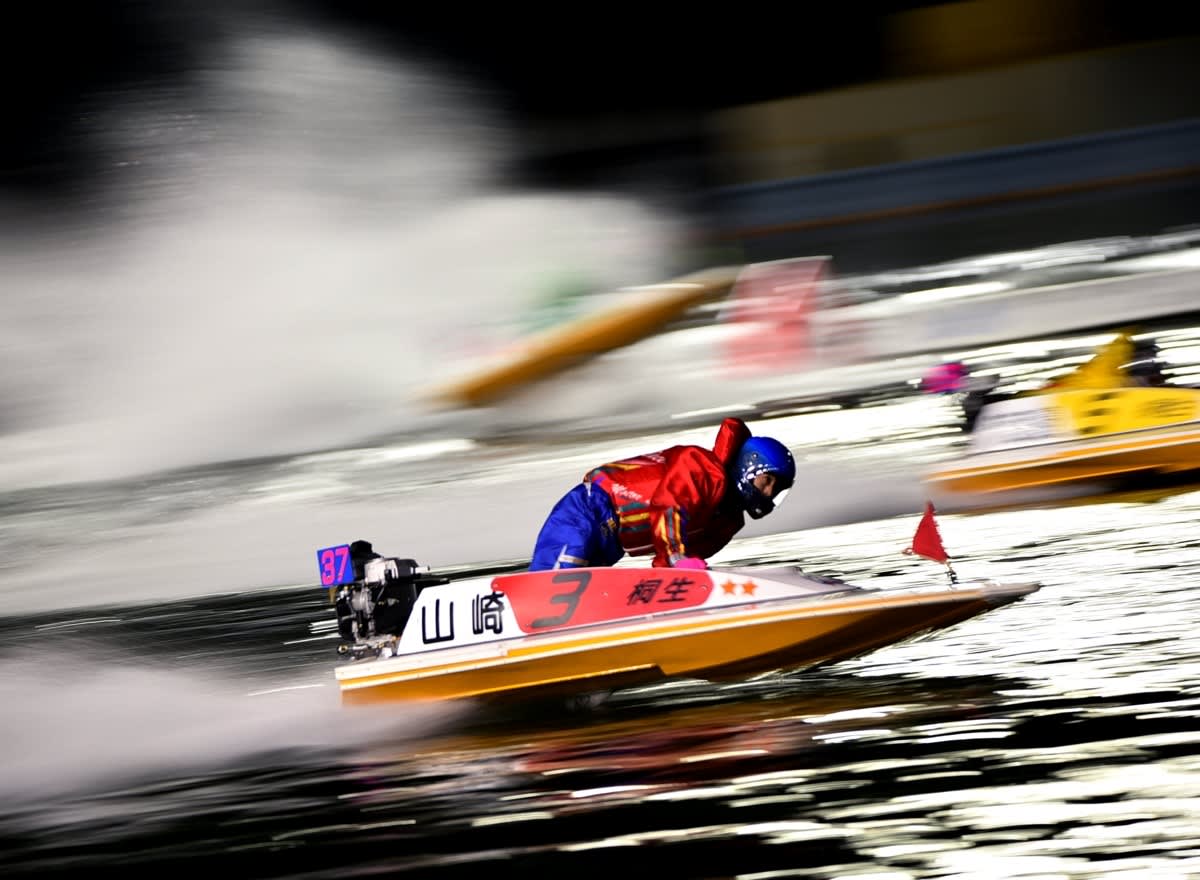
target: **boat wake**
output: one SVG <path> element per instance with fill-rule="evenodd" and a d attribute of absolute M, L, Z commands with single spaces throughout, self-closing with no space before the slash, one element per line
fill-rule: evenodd
<path fill-rule="evenodd" d="M 0 733 L 11 759 L 0 777 L 0 796 L 11 805 L 139 787 L 256 761 L 265 755 L 286 753 L 291 764 L 320 759 L 337 750 L 380 742 L 396 743 L 427 734 L 452 720 L 461 710 L 448 707 L 417 707 L 403 714 L 368 711 L 356 712 L 351 724 L 339 704 L 335 684 L 316 672 L 304 682 L 285 687 L 257 686 L 248 679 L 221 677 L 198 670 L 152 669 L 128 660 L 96 665 L 93 657 L 48 655 L 0 663 Z"/>

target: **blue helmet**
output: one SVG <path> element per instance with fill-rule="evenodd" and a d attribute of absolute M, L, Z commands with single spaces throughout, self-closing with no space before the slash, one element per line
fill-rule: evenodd
<path fill-rule="evenodd" d="M 773 496 L 777 498 L 792 486 L 795 478 L 795 462 L 789 450 L 781 443 L 773 438 L 756 436 L 748 439 L 742 446 L 734 463 L 732 475 L 744 509 L 751 518 L 759 519 L 771 512 L 775 506 L 775 501 L 762 493 L 754 484 L 754 479 L 761 473 L 772 473 L 776 480 Z"/>

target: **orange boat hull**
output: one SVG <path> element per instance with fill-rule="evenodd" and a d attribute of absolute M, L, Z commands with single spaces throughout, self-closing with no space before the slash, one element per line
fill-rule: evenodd
<path fill-rule="evenodd" d="M 933 630 L 944 628 L 1015 600 L 1037 589 L 1034 584 L 895 594 L 865 592 L 842 597 L 764 603 L 723 611 L 699 611 L 648 619 L 592 625 L 565 632 L 524 637 L 466 649 L 446 649 L 418 657 L 400 657 L 342 666 L 336 671 L 344 702 L 351 704 L 479 698 L 531 697 L 614 689 L 676 677 L 715 680 L 742 678 L 774 671 L 800 669 L 851 657 Z"/>

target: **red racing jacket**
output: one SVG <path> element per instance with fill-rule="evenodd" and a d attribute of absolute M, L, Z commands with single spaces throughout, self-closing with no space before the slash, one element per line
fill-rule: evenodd
<path fill-rule="evenodd" d="M 721 425 L 712 451 L 696 445 L 678 445 L 664 450 L 603 465 L 586 474 L 584 481 L 603 488 L 612 500 L 618 520 L 618 540 L 629 555 L 653 555 L 653 566 L 668 567 L 684 556 L 707 558 L 720 551 L 744 525 L 744 515 L 735 493 L 730 492 L 729 468 L 743 443 L 752 435 L 742 419 L 726 418 Z"/>

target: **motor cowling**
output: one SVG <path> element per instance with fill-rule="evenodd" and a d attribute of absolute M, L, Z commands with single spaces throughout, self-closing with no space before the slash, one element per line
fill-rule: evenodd
<path fill-rule="evenodd" d="M 339 633 L 343 640 L 350 643 L 361 643 L 384 636 L 400 634 L 408 620 L 421 589 L 429 585 L 449 583 L 449 579 L 427 575 L 427 570 L 411 559 L 378 556 L 374 553 L 371 558 L 360 560 L 362 577 L 341 587 L 334 598 Z"/>

